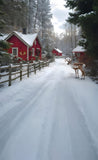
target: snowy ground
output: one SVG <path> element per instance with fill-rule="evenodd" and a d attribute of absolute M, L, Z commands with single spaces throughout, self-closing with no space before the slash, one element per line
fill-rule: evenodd
<path fill-rule="evenodd" d="M 57 59 L 54 63 L 50 64 L 50 66 L 43 69 L 35 75 L 31 75 L 30 78 L 26 79 L 21 82 L 15 83 L 11 87 L 1 88 L 0 97 L 0 160 L 98 160 L 98 85 L 97 85 L 86 77 L 86 80 L 75 79 L 73 69 L 69 66 L 65 64 L 64 59 Z"/>

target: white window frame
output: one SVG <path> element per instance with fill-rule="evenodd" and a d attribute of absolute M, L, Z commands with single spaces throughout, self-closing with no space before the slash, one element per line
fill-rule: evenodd
<path fill-rule="evenodd" d="M 35 48 L 32 48 L 32 56 L 35 56 Z"/>
<path fill-rule="evenodd" d="M 18 49 L 19 48 L 15 47 L 13 49 L 12 47 L 12 52 L 13 56 L 18 56 Z M 16 55 L 13 54 L 13 50 L 16 49 L 17 51 Z"/>

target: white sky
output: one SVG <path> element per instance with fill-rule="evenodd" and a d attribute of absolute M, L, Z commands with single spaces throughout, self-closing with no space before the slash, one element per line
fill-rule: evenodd
<path fill-rule="evenodd" d="M 66 2 L 63 0 L 50 0 L 52 13 L 53 14 L 52 23 L 54 27 L 54 31 L 59 34 L 63 32 L 64 32 L 64 27 L 65 21 L 68 17 L 68 12 L 69 12 L 68 8 L 65 8 L 64 6 Z"/>

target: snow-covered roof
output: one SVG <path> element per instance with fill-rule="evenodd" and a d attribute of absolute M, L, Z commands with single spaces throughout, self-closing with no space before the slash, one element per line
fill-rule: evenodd
<path fill-rule="evenodd" d="M 57 48 L 54 48 L 54 50 L 58 51 L 56 52 L 62 53 L 62 51 Z"/>
<path fill-rule="evenodd" d="M 74 48 L 72 52 L 85 52 L 86 50 L 81 46 L 76 46 L 78 47 Z"/>
<path fill-rule="evenodd" d="M 31 34 L 23 34 L 20 32 L 15 31 L 13 32 L 12 33 L 7 36 L 9 37 L 4 38 L 7 40 L 8 39 L 13 35 L 15 35 L 29 46 L 32 46 L 35 40 L 38 35 L 37 33 Z"/>
<path fill-rule="evenodd" d="M 6 37 L 7 39 L 8 34 L 3 34 L 5 35 L 0 36 L 0 40 L 5 40 Z"/>

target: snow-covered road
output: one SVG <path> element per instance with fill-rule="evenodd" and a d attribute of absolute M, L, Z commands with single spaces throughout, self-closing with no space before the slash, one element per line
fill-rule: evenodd
<path fill-rule="evenodd" d="M 26 79 L 21 82 L 14 84 L 10 87 L 5 88 L 1 89 L 0 96 L 0 160 L 98 160 L 98 85 L 94 84 L 92 81 L 87 78 L 84 80 L 75 79 L 73 69 L 69 66 L 65 64 L 64 59 L 58 59 L 48 67 L 43 69 L 35 75 L 31 75 L 29 79 Z"/>

